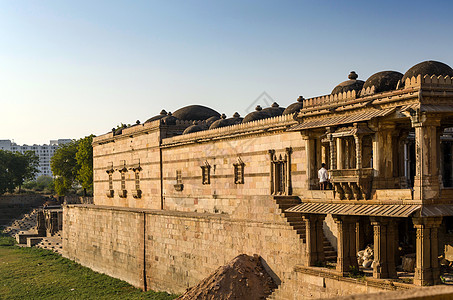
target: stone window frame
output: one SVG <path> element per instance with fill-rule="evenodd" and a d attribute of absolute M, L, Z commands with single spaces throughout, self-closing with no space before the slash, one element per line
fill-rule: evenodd
<path fill-rule="evenodd" d="M 176 175 L 175 180 L 176 178 L 176 184 L 174 186 L 175 190 L 178 191 L 182 191 L 184 187 L 183 183 L 182 182 L 182 171 L 180 170 L 176 170 Z"/>
<path fill-rule="evenodd" d="M 110 168 L 106 170 L 106 172 L 108 175 L 108 189 L 106 193 L 106 195 L 108 198 L 112 198 L 114 196 L 113 181 L 113 175 L 114 171 L 113 166 L 113 162 L 111 162 L 109 167 Z"/>
<path fill-rule="evenodd" d="M 273 149 L 268 150 L 270 161 L 270 195 L 292 195 L 292 189 L 291 166 L 291 155 L 293 151 L 291 147 L 286 147 L 284 153 L 277 155 L 275 150 Z"/>
<path fill-rule="evenodd" d="M 210 173 L 211 167 L 207 161 L 205 161 L 205 163 L 202 167 L 201 165 L 202 173 L 202 184 L 205 185 L 210 185 L 211 181 L 210 180 Z"/>
<path fill-rule="evenodd" d="M 134 198 L 141 198 L 142 196 L 142 191 L 140 185 L 140 172 L 143 170 L 140 165 L 140 161 L 138 164 L 138 166 L 134 167 L 131 168 L 131 169 L 134 173 L 134 181 L 135 189 L 131 191 Z"/>
<path fill-rule="evenodd" d="M 120 198 L 125 198 L 127 197 L 126 180 L 126 172 L 128 172 L 128 170 L 126 167 L 126 161 L 124 160 L 122 161 L 123 167 L 120 169 L 118 169 L 121 175 L 121 186 L 120 184 L 121 189 L 118 192 Z"/>
<path fill-rule="evenodd" d="M 238 158 L 238 162 L 233 164 L 234 170 L 234 183 L 237 184 L 244 184 L 244 171 L 245 163 L 240 159 L 242 158 Z"/>

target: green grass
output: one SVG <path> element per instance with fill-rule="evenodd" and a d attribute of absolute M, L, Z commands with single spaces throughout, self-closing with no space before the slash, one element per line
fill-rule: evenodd
<path fill-rule="evenodd" d="M 0 299 L 144 299 L 167 300 L 176 298 L 176 295 L 170 295 L 166 293 L 149 291 L 143 292 L 123 281 L 95 272 L 72 261 L 64 258 L 50 251 L 36 248 L 25 248 L 17 247 L 13 238 L 0 234 Z"/>

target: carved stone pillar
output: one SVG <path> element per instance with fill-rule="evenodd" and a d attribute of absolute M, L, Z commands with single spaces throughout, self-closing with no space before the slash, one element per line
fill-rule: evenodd
<path fill-rule="evenodd" d="M 284 150 L 286 150 L 287 160 L 286 165 L 287 163 L 286 172 L 286 195 L 292 195 L 292 189 L 291 170 L 291 160 L 292 148 L 290 147 L 288 147 Z"/>
<path fill-rule="evenodd" d="M 273 159 L 275 152 L 275 150 L 268 150 L 270 161 L 269 159 L 270 167 L 270 175 L 269 182 L 270 190 L 270 194 L 273 195 L 275 191 L 274 182 L 274 166 Z"/>
<path fill-rule="evenodd" d="M 325 257 L 324 253 L 323 240 L 324 239 L 323 232 L 323 222 L 326 215 L 309 214 L 305 214 L 302 216 L 305 223 L 306 235 L 306 253 L 305 251 L 307 266 L 314 266 L 318 263 L 324 262 Z"/>
<path fill-rule="evenodd" d="M 37 234 L 40 236 L 46 236 L 46 228 L 44 212 L 41 208 L 38 212 L 37 217 Z"/>
<path fill-rule="evenodd" d="M 358 135 L 354 135 L 355 142 L 356 146 L 356 169 L 361 169 L 362 167 L 362 137 Z"/>
<path fill-rule="evenodd" d="M 373 163 L 374 167 L 378 174 L 377 178 L 375 178 L 373 184 L 375 188 L 394 188 L 393 170 L 394 166 L 394 153 L 393 149 L 394 145 L 394 141 L 395 123 L 380 123 L 378 129 L 375 135 L 375 142 Z"/>
<path fill-rule="evenodd" d="M 335 138 L 332 135 L 332 128 L 328 127 L 327 130 L 328 134 L 327 135 L 328 141 L 329 139 L 330 153 L 330 169 L 337 169 L 337 150 Z"/>
<path fill-rule="evenodd" d="M 345 169 L 345 144 L 343 139 L 341 138 L 336 138 L 337 146 L 337 168 L 340 169 Z"/>
<path fill-rule="evenodd" d="M 438 229 L 441 223 L 442 219 L 441 217 L 416 217 L 412 219 L 416 230 L 416 263 L 414 279 L 414 284 L 421 286 L 431 285 L 440 283 L 440 275 L 438 259 Z"/>
<path fill-rule="evenodd" d="M 440 145 L 438 128 L 440 125 L 440 118 L 418 113 L 412 119 L 412 126 L 415 127 L 415 138 L 416 160 L 416 173 L 414 179 L 414 199 L 419 200 L 428 200 L 438 198 L 440 194 L 439 167 L 438 169 Z"/>
<path fill-rule="evenodd" d="M 396 225 L 394 221 L 383 217 L 372 217 L 371 219 L 374 230 L 374 259 L 373 278 L 396 278 L 395 253 Z"/>
<path fill-rule="evenodd" d="M 338 252 L 336 270 L 344 274 L 354 269 L 358 270 L 358 264 L 356 256 L 357 255 L 356 242 L 356 232 L 355 227 L 359 217 L 333 215 L 333 218 L 337 225 L 338 232 L 337 243 L 337 254 Z"/>

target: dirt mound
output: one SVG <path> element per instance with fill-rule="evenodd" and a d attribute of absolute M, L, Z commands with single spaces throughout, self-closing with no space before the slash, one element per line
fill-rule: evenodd
<path fill-rule="evenodd" d="M 197 285 L 189 289 L 177 299 L 182 300 L 189 300 L 196 299 L 201 300 L 242 299 L 247 300 L 264 299 L 274 291 L 278 287 L 271 277 L 266 271 L 261 261 L 260 256 L 256 255 L 252 256 L 241 254 L 224 266 L 219 268 L 209 276 L 202 281 Z"/>

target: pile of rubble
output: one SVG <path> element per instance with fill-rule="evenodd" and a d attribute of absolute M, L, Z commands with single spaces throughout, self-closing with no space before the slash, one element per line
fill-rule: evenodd
<path fill-rule="evenodd" d="M 235 299 L 253 300 L 266 299 L 277 287 L 274 281 L 265 269 L 261 261 L 261 257 L 257 255 L 251 256 L 241 254 L 224 266 L 219 268 L 209 276 L 202 281 L 197 285 L 189 289 L 177 299 L 182 300 L 198 299 L 203 300 L 212 300 Z"/>

